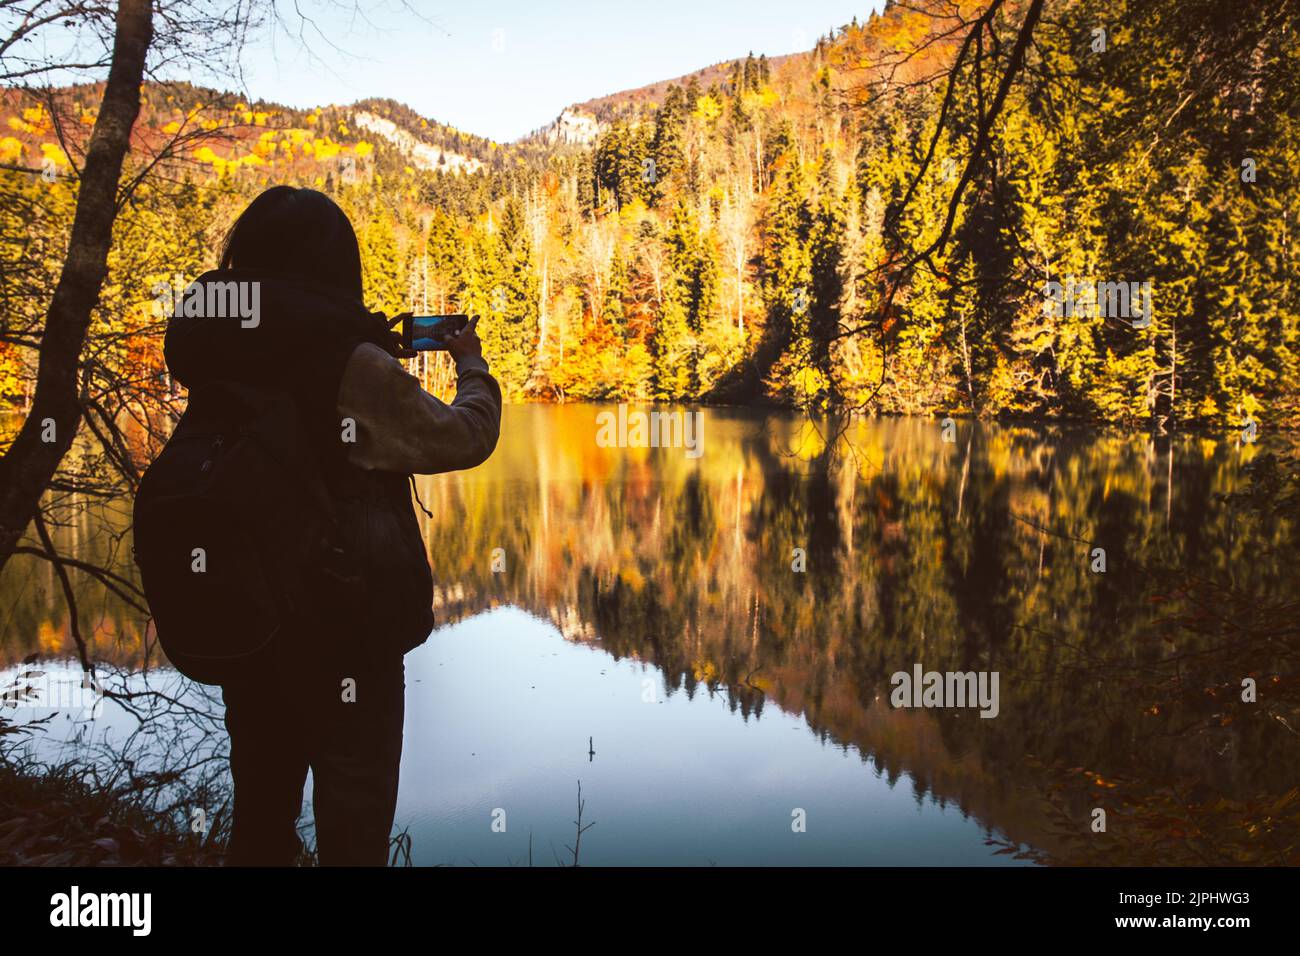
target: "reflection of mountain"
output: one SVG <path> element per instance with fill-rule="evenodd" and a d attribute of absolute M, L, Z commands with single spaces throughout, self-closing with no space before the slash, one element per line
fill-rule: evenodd
<path fill-rule="evenodd" d="M 998 829 L 1016 841 L 1037 846 L 1051 845 L 1051 837 L 1041 826 L 1042 809 L 1037 797 L 1019 788 L 1017 780 L 984 763 L 971 751 L 954 751 L 944 737 L 941 718 L 926 712 L 908 712 L 890 707 L 886 693 L 864 699 L 858 688 L 845 681 L 814 696 L 803 693 L 806 675 L 794 669 L 780 668 L 767 677 L 750 676 L 748 683 L 729 688 L 719 685 L 714 688 L 728 694 L 735 710 L 758 719 L 768 699 L 785 712 L 802 715 L 822 742 L 854 752 L 893 785 L 906 774 L 918 803 L 927 798 L 944 807 L 952 804 L 990 829 Z M 547 618 L 568 641 L 599 647 L 619 659 L 630 658 L 664 668 L 663 662 L 636 649 L 623 653 L 612 648 L 596 625 L 576 606 L 552 606 L 541 610 L 520 602 L 520 607 Z M 439 622 L 456 621 L 479 612 L 482 605 L 459 587 L 438 594 Z M 710 666 L 687 673 L 664 671 L 667 684 L 680 680 L 670 691 L 684 690 L 689 696 L 713 690 L 701 683 Z"/>
<path fill-rule="evenodd" d="M 935 421 L 912 419 L 863 422 L 849 429 L 853 454 L 831 457 L 816 432 L 784 416 L 767 421 L 736 412 L 705 410 L 704 456 L 691 460 L 679 449 L 598 448 L 593 406 L 509 406 L 500 445 L 487 465 L 472 472 L 423 479 L 419 494 L 436 518 L 423 519 L 438 590 L 435 610 L 439 626 L 508 603 L 552 621 L 566 638 L 657 666 L 668 693 L 722 692 L 745 720 L 771 705 L 801 716 L 828 743 L 855 749 L 891 779 L 907 773 L 918 789 L 1022 840 L 1042 843 L 1042 814 L 1021 786 L 1034 780 L 1023 757 L 1178 781 L 1205 796 L 1280 792 L 1296 778 L 1295 751 L 1278 750 L 1258 722 L 1237 722 L 1208 737 L 1179 737 L 1179 715 L 1154 714 L 1127 674 L 1169 654 L 1196 651 L 1190 633 L 1175 648 L 1152 638 L 1152 620 L 1184 610 L 1176 594 L 1155 605 L 1142 567 L 1179 566 L 1262 597 L 1296 593 L 1300 566 L 1287 527 L 1251 525 L 1213 497 L 1238 488 L 1244 450 L 1195 437 L 1156 445 L 1147 437 L 963 425 L 948 445 Z M 968 711 L 899 712 L 888 706 L 889 675 L 917 663 L 934 670 L 997 670 L 1001 676 L 1000 715 L 988 721 Z M 6 572 L 6 660 L 58 641 L 58 600 L 47 567 Z M 97 649 L 112 656 L 139 656 L 139 618 L 87 586 L 81 607 L 86 631 L 99 627 Z M 111 558 L 111 536 L 76 525 L 61 532 L 83 536 L 75 552 L 97 561 Z M 1088 570 L 1093 545 L 1107 548 L 1108 573 Z M 1114 677 L 1081 679 L 1078 667 L 1101 663 Z M 792 571 L 793 548 L 805 549 L 807 572 Z M 497 547 L 505 553 L 505 573 L 490 571 Z"/>
<path fill-rule="evenodd" d="M 913 773 L 921 786 L 1020 836 L 1034 829 L 1009 822 L 1033 816 L 1015 792 L 1026 753 L 1079 765 L 1160 773 L 1237 794 L 1286 782 L 1296 767 L 1270 764 L 1264 743 L 1244 729 L 1223 758 L 1224 739 L 1198 742 L 1165 738 L 1169 724 L 1152 722 L 1121 682 L 1077 681 L 1072 667 L 1114 655 L 1139 663 L 1152 649 L 1147 633 L 1154 614 L 1139 567 L 1186 565 L 1219 580 L 1262 545 L 1282 546 L 1284 529 L 1244 531 L 1211 497 L 1238 486 L 1237 453 L 1208 440 L 1179 441 L 1175 466 L 1145 438 L 1040 433 L 1026 429 L 961 431 L 955 444 L 942 443 L 937 425 L 919 420 L 879 422 L 852 432 L 857 459 L 832 462 L 813 433 L 801 436 L 787 420 L 770 424 L 709 412 L 705 455 L 696 466 L 674 451 L 596 448 L 592 409 L 510 410 L 516 435 L 481 474 L 430 480 L 426 497 L 436 514 L 467 514 L 466 526 L 439 521 L 429 536 L 438 579 L 462 588 L 465 614 L 493 603 L 514 603 L 552 620 L 569 639 L 599 643 L 609 654 L 654 662 L 672 689 L 727 688 L 733 706 L 747 716 L 770 702 L 805 717 L 816 732 L 869 755 L 888 774 Z M 892 673 L 918 662 L 940 670 L 994 669 L 1002 674 L 1002 714 L 994 721 L 968 713 L 899 714 L 877 704 Z M 1240 586 L 1282 595 L 1296 585 L 1286 561 L 1265 561 Z M 1111 563 L 1106 576 L 1088 570 L 1090 542 L 1104 543 Z M 499 546 L 509 555 L 506 574 L 491 575 L 489 553 Z M 790 571 L 792 547 L 806 548 L 808 573 Z"/>

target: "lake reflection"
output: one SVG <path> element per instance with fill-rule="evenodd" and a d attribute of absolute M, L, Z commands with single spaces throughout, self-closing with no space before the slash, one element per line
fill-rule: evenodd
<path fill-rule="evenodd" d="M 527 864 L 529 833 L 535 866 L 571 861 L 579 780 L 585 805 L 583 823 L 596 822 L 581 838 L 580 861 L 589 865 L 979 864 L 990 859 L 981 824 L 868 762 L 858 751 L 817 737 L 802 717 L 770 707 L 761 719 L 746 719 L 728 705 L 725 694 L 677 693 L 646 702 L 646 686 L 662 688 L 662 676 L 647 664 L 563 641 L 552 626 L 511 607 L 480 615 L 438 632 L 408 659 L 407 733 L 397 819 L 412 832 L 414 864 Z M 807 813 L 806 833 L 792 832 L 794 809 Z M 491 832 L 492 813 L 504 811 L 506 833 Z"/>
<path fill-rule="evenodd" d="M 1181 600 L 1153 592 L 1152 569 L 1177 567 L 1264 598 L 1300 591 L 1288 527 L 1244 523 L 1215 496 L 1242 486 L 1242 466 L 1256 448 L 1194 435 L 1174 438 L 958 423 L 948 442 L 937 419 L 891 419 L 853 423 L 835 443 L 798 417 L 704 408 L 703 455 L 694 459 L 678 448 L 598 448 L 596 406 L 508 406 L 500 445 L 490 463 L 473 472 L 420 479 L 439 627 L 407 660 L 407 725 L 397 826 L 409 828 L 415 864 L 527 863 L 530 833 L 535 865 L 571 860 L 579 780 L 585 804 L 581 860 L 588 864 L 991 864 L 1009 861 L 983 842 L 992 834 L 1039 847 L 1055 840 L 1025 759 L 1164 775 L 1207 793 L 1232 795 L 1296 778 L 1297 766 L 1246 736 L 1223 758 L 1221 741 L 1171 741 L 1147 720 L 1120 682 L 1078 678 L 1081 661 L 1148 658 L 1151 628 Z M 58 585 L 46 566 L 15 560 L 0 583 L 10 609 L 3 638 L 6 660 L 68 648 Z M 915 666 L 942 671 L 998 671 L 1001 702 L 995 720 L 969 710 L 892 709 L 889 675 Z M 99 655 L 130 666 L 146 654 L 140 616 L 87 585 L 82 619 Z M 64 530 L 64 544 L 103 562 L 128 552 L 107 531 L 123 526 L 121 513 Z M 1105 549 L 1106 573 L 1095 572 L 1097 547 Z"/>

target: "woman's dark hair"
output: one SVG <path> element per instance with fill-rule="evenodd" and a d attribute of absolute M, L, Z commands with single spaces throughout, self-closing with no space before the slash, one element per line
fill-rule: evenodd
<path fill-rule="evenodd" d="M 327 196 L 315 190 L 280 185 L 268 188 L 250 203 L 234 223 L 224 240 L 219 268 L 254 269 L 299 276 L 315 283 L 335 288 L 359 302 L 363 299 L 360 254 L 355 232 L 345 213 Z"/>

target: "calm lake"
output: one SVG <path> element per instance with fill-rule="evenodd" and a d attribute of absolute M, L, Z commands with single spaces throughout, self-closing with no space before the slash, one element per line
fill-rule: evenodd
<path fill-rule="evenodd" d="M 799 416 L 704 408 L 702 455 L 675 448 L 600 447 L 596 414 L 609 406 L 508 406 L 495 456 L 474 472 L 419 478 L 439 626 L 407 659 L 406 735 L 396 827 L 407 831 L 415 865 L 526 865 L 572 861 L 579 783 L 584 802 L 581 862 L 588 865 L 1016 865 L 986 839 L 1052 848 L 1057 828 L 1028 757 L 1063 766 L 1139 768 L 1210 796 L 1297 777 L 1295 762 L 1239 741 L 1178 741 L 1151 724 L 1121 672 L 1086 670 L 1092 661 L 1147 661 L 1156 625 L 1194 599 L 1164 589 L 1152 570 L 1173 568 L 1262 597 L 1300 593 L 1300 567 L 1282 543 L 1286 529 L 1247 521 L 1219 496 L 1243 488 L 1245 462 L 1268 447 L 1202 435 L 1153 438 L 1143 434 L 904 419 L 854 421 L 834 443 Z M 87 755 L 146 742 L 158 760 L 203 753 L 219 761 L 224 739 L 168 702 L 141 720 L 111 700 L 93 721 L 58 716 L 30 745 L 43 754 Z M 220 705 L 161 665 L 143 615 L 77 574 L 81 628 L 125 688 L 152 688 L 220 716 Z M 5 676 L 28 654 L 67 655 L 71 648 L 64 596 L 49 564 L 17 558 L 0 578 Z M 998 673 L 998 714 L 986 720 L 975 707 L 894 708 L 890 675 L 935 670 Z M 68 553 L 130 573 L 126 504 L 86 512 L 58 533 Z M 49 711 L 24 707 L 7 713 L 20 722 Z"/>

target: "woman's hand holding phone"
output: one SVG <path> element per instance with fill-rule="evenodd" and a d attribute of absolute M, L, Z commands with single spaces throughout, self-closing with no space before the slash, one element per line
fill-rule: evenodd
<path fill-rule="evenodd" d="M 410 312 L 400 313 L 390 320 L 381 312 L 371 313 L 372 317 L 382 321 L 386 328 L 386 332 L 382 334 L 383 342 L 379 343 L 396 358 L 406 359 L 415 357 L 419 354 L 408 346 L 403 335 L 403 321 L 411 316 Z"/>
<path fill-rule="evenodd" d="M 447 340 L 447 350 L 458 364 L 462 358 L 470 357 L 475 358 L 482 358 L 482 352 L 481 341 L 476 332 L 478 317 L 473 316 L 463 330 L 448 336 Z"/>
<path fill-rule="evenodd" d="M 482 358 L 481 341 L 476 332 L 478 317 L 474 316 L 459 330 L 445 332 L 437 336 L 437 342 L 444 343 L 441 349 L 449 352 L 454 360 L 458 362 L 465 357 Z M 399 358 L 410 358 L 418 356 L 420 352 L 414 348 L 412 323 L 414 318 L 411 312 L 402 312 L 388 321 L 393 346 L 392 353 Z"/>

